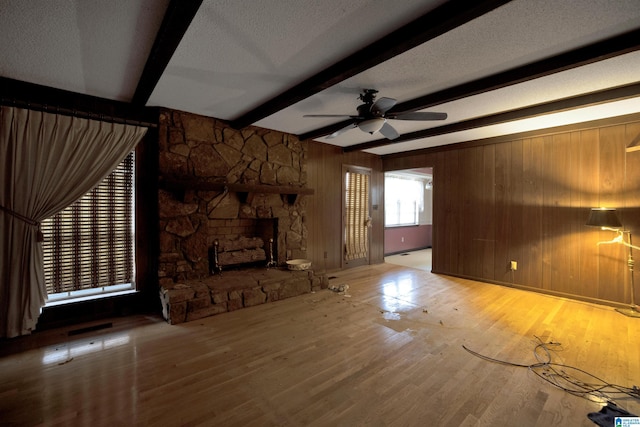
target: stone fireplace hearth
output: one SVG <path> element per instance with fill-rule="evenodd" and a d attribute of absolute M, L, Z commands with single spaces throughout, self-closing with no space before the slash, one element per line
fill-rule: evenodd
<path fill-rule="evenodd" d="M 167 284 L 161 287 L 160 296 L 164 318 L 171 324 L 177 324 L 257 305 L 273 302 L 327 288 L 328 280 L 325 274 L 319 274 L 313 271 L 290 271 L 279 268 L 253 268 L 227 271 L 199 280 L 187 280 L 176 283 Z"/>
<path fill-rule="evenodd" d="M 251 127 L 238 131 L 215 119 L 177 111 L 163 110 L 160 116 L 159 136 L 159 202 L 160 248 L 158 273 L 164 312 L 170 317 L 169 294 L 174 294 L 173 304 L 190 301 L 187 305 L 196 310 L 203 309 L 197 304 L 204 304 L 203 291 L 209 296 L 209 306 L 226 302 L 224 311 L 238 308 L 236 294 L 240 288 L 242 297 L 251 305 L 258 301 L 268 302 L 312 290 L 317 272 L 303 272 L 305 284 L 291 285 L 290 280 L 294 273 L 281 268 L 287 259 L 306 258 L 305 198 L 314 193 L 306 185 L 306 145 L 292 135 Z M 266 273 L 266 261 L 261 259 L 259 263 L 242 262 L 240 266 L 229 264 L 234 269 L 251 266 L 253 277 L 245 273 L 246 285 L 233 282 L 233 275 L 225 273 L 215 279 L 211 278 L 211 250 L 217 241 L 232 247 L 235 240 L 255 238 L 265 241 L 273 239 L 273 258 L 278 268 Z M 267 297 L 251 298 L 249 289 L 258 289 Z M 251 260 L 252 254 L 238 253 L 235 259 Z M 274 293 L 272 282 L 278 276 L 280 293 Z M 224 308 L 219 305 L 209 310 L 213 313 Z M 226 289 L 226 301 L 218 291 Z M 255 250 L 255 256 L 260 257 L 260 250 Z"/>

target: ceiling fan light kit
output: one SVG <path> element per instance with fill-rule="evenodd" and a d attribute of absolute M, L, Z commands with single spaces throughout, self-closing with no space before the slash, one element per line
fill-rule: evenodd
<path fill-rule="evenodd" d="M 364 89 L 358 98 L 364 103 L 357 107 L 357 115 L 316 114 L 303 116 L 307 117 L 347 117 L 351 119 L 348 125 L 326 137 L 329 138 L 334 138 L 347 131 L 356 127 L 363 131 L 372 135 L 377 132 L 381 133 L 385 137 L 390 140 L 397 139 L 400 135 L 387 121 L 387 119 L 392 119 L 414 121 L 423 121 L 444 120 L 448 117 L 446 113 L 423 112 L 400 112 L 387 115 L 386 113 L 397 104 L 397 100 L 392 98 L 382 97 L 377 100 L 375 99 L 378 91 L 374 89 Z"/>
<path fill-rule="evenodd" d="M 361 130 L 367 133 L 372 134 L 379 131 L 385 123 L 387 119 L 381 118 L 374 118 L 372 119 L 364 120 L 357 125 Z"/>

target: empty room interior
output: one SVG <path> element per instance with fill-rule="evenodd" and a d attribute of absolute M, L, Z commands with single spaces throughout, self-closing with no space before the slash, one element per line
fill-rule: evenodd
<path fill-rule="evenodd" d="M 637 0 L 411 0 L 301 1 L 197 0 L 37 1 L 3 0 L 0 7 L 0 166 L 0 424 L 15 426 L 119 425 L 146 426 L 611 426 L 640 424 L 640 291 L 633 265 L 640 248 L 640 6 Z"/>

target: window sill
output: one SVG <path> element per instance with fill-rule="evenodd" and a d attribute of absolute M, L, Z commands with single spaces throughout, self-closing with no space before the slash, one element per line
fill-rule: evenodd
<path fill-rule="evenodd" d="M 96 300 L 108 298 L 116 296 L 128 295 L 137 293 L 138 291 L 134 289 L 128 289 L 128 290 L 105 292 L 84 296 L 76 297 L 67 297 L 56 299 L 52 301 L 47 301 L 44 307 L 50 307 L 61 306 L 75 303 L 79 302 L 83 302 Z"/>

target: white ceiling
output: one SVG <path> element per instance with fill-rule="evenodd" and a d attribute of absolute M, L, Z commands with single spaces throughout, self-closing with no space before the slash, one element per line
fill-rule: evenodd
<path fill-rule="evenodd" d="M 149 98 L 147 106 L 161 106 L 233 121 L 310 77 L 445 3 L 441 0 L 204 0 Z M 306 114 L 355 114 L 361 89 L 376 88 L 380 95 L 403 102 L 566 52 L 640 28 L 640 0 L 514 0 L 463 25 L 261 119 L 254 125 L 299 135 L 340 121 L 342 119 L 302 118 Z M 170 0 L 0 0 L 0 76 L 119 101 L 131 102 Z M 640 82 L 640 50 L 525 82 L 430 107 L 424 111 L 442 111 L 450 115 L 445 122 L 391 121 L 400 134 L 457 122 L 614 87 Z M 387 154 L 632 113 L 640 111 L 640 96 L 602 105 L 381 146 L 366 151 L 377 154 Z M 354 128 L 334 139 L 317 138 L 321 141 L 343 147 L 381 139 Z"/>

